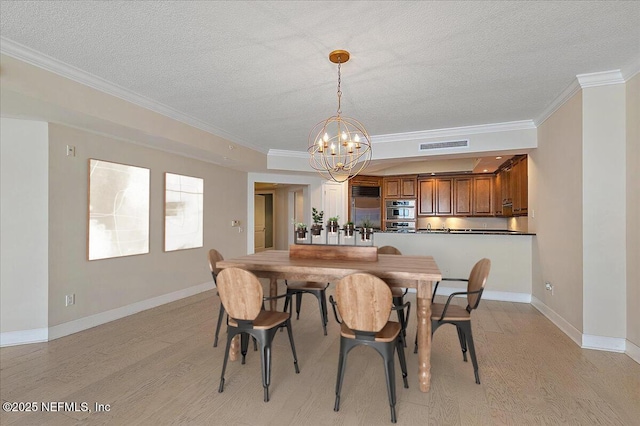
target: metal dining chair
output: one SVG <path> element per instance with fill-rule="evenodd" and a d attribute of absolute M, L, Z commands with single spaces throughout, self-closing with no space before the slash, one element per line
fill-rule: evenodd
<path fill-rule="evenodd" d="M 289 312 L 268 311 L 263 309 L 263 301 L 291 296 L 285 295 L 264 298 L 262 285 L 256 276 L 251 272 L 237 268 L 228 268 L 221 271 L 218 275 L 218 289 L 221 300 L 229 316 L 227 341 L 220 381 L 219 392 L 223 392 L 225 383 L 225 373 L 231 344 L 234 337 L 240 333 L 241 341 L 242 364 L 244 364 L 247 351 L 249 334 L 257 340 L 261 349 L 261 368 L 265 402 L 269 402 L 269 389 L 271 374 L 271 350 L 272 342 L 279 328 L 283 327 L 287 329 L 290 344 L 293 356 L 295 371 L 297 375 L 299 371 Z"/>
<path fill-rule="evenodd" d="M 391 287 L 391 290 L 393 298 L 393 303 L 396 307 L 404 305 L 404 297 L 407 293 L 408 289 L 406 288 L 395 287 Z M 400 324 L 402 328 L 403 345 L 406 347 L 406 330 L 409 318 L 405 317 L 403 309 L 396 310 L 398 318 Z M 387 245 L 378 248 L 378 254 L 402 255 L 401 251 L 393 246 Z M 391 283 L 388 279 L 387 282 L 389 284 Z"/>
<path fill-rule="evenodd" d="M 466 353 L 468 349 L 473 365 L 476 384 L 480 384 L 478 366 L 472 332 L 471 325 L 471 312 L 478 307 L 491 267 L 491 262 L 488 258 L 483 258 L 475 264 L 471 271 L 468 279 L 448 278 L 443 278 L 442 281 L 458 281 L 467 282 L 467 291 L 457 292 L 452 293 L 448 298 L 445 304 L 436 303 L 432 303 L 432 313 L 431 317 L 432 331 L 432 336 L 441 325 L 448 324 L 452 324 L 456 326 L 458 336 L 463 356 L 463 361 L 467 363 L 467 358 Z M 452 302 L 453 298 L 457 296 L 466 296 L 467 300 L 467 305 L 465 308 Z M 433 298 L 435 297 L 440 281 L 434 287 Z M 414 353 L 417 353 L 418 346 L 416 334 Z"/>
<path fill-rule="evenodd" d="M 379 278 L 373 275 L 365 273 L 356 273 L 343 278 L 336 284 L 335 301 L 331 295 L 330 299 L 336 319 L 341 325 L 340 351 L 336 387 L 336 395 L 334 411 L 339 411 L 342 385 L 346 368 L 346 362 L 349 351 L 355 347 L 361 345 L 369 346 L 377 351 L 382 357 L 384 362 L 391 417 L 391 422 L 396 423 L 397 419 L 395 410 L 396 398 L 394 359 L 394 352 L 397 352 L 402 372 L 404 387 L 408 389 L 406 361 L 400 323 L 388 321 L 392 309 L 392 295 L 389 286 Z M 410 309 L 410 303 L 408 302 L 402 308 Z"/>

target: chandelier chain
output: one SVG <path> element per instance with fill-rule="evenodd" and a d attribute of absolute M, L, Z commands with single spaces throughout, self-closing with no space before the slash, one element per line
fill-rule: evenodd
<path fill-rule="evenodd" d="M 337 89 L 338 103 L 337 114 L 340 115 L 341 111 L 341 94 L 342 96 L 341 87 L 341 59 L 339 55 L 338 57 L 338 82 Z"/>

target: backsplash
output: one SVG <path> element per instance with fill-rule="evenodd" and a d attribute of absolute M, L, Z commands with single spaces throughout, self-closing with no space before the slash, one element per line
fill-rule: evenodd
<path fill-rule="evenodd" d="M 416 225 L 417 229 L 426 229 L 428 224 L 430 223 L 432 229 L 439 229 L 443 227 L 454 229 L 498 229 L 502 230 L 509 229 L 508 218 L 500 218 L 488 217 L 484 218 L 478 217 L 471 218 L 463 217 L 418 217 Z M 525 218 L 509 218 L 512 219 L 527 219 Z M 515 230 L 521 231 L 521 229 L 512 229 Z"/>

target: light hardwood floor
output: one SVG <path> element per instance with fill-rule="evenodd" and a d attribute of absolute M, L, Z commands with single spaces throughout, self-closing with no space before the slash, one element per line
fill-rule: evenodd
<path fill-rule="evenodd" d="M 259 356 L 250 349 L 245 366 L 237 362 L 228 364 L 224 394 L 217 393 L 226 333 L 222 333 L 219 348 L 212 348 L 219 299 L 210 291 L 50 342 L 0 349 L 0 396 L 3 401 L 54 401 L 110 404 L 110 412 L 0 413 L 1 425 L 152 425 L 175 424 L 214 425 L 390 425 L 388 402 L 381 358 L 369 348 L 356 348 L 349 354 L 339 413 L 333 411 L 339 341 L 338 324 L 330 317 L 329 336 L 323 336 L 315 297 L 304 296 L 301 319 L 292 321 L 301 374 L 295 374 L 286 333 L 278 333 L 274 343 L 270 402 L 263 403 Z M 417 357 L 408 347 L 409 389 L 403 389 L 398 364 L 396 368 L 398 425 L 492 425 L 591 424 L 640 425 L 640 366 L 626 355 L 581 349 L 529 304 L 483 301 L 472 317 L 482 385 L 475 384 L 471 362 L 463 363 L 454 326 L 443 326 L 436 332 L 433 343 L 431 392 L 420 393 L 416 377 Z M 410 314 L 409 335 L 412 341 L 416 330 L 415 311 Z M 407 298 L 415 303 L 415 295 Z"/>

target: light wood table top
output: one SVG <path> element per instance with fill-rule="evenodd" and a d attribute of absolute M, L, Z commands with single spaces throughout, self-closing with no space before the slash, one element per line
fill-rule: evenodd
<path fill-rule="evenodd" d="M 291 259 L 287 250 L 272 250 L 217 262 L 215 267 L 222 268 L 236 267 L 249 270 L 259 277 L 270 279 L 270 292 L 272 297 L 277 294 L 277 280 L 281 279 L 326 282 L 334 282 L 348 275 L 358 272 L 370 273 L 386 281 L 393 287 L 415 288 L 417 293 L 418 345 L 418 378 L 421 390 L 427 393 L 430 387 L 431 312 L 432 282 L 441 280 L 441 272 L 432 256 L 389 255 L 379 254 L 376 262 L 368 261 L 312 259 Z M 237 352 L 237 344 L 232 347 Z"/>

